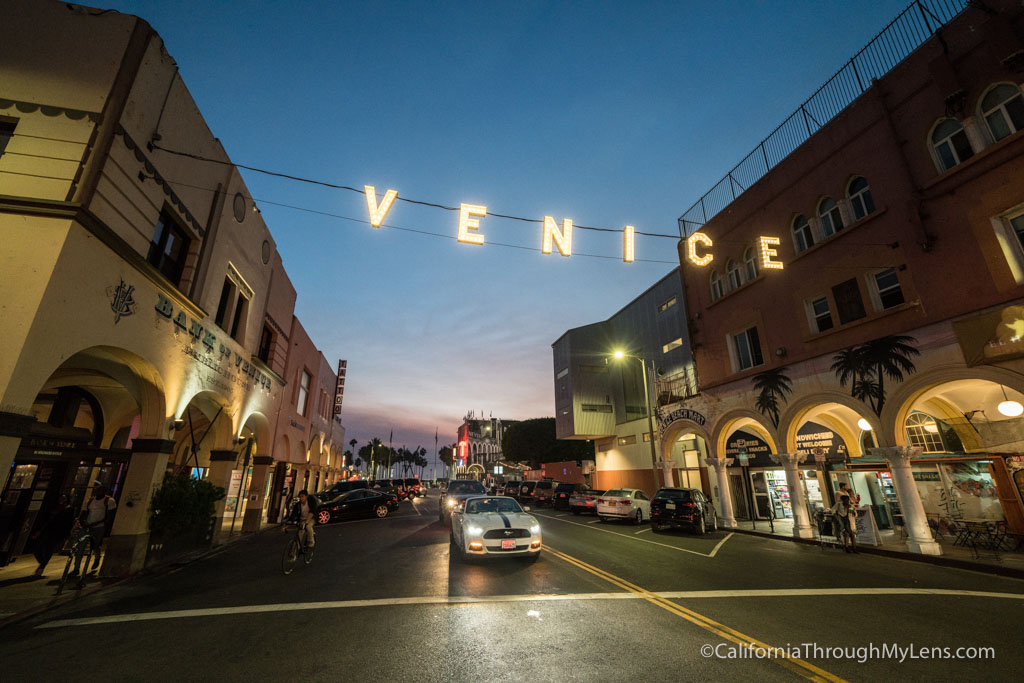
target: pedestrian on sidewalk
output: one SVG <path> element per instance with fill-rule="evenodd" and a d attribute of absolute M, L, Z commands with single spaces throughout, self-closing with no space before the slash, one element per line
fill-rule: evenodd
<path fill-rule="evenodd" d="M 845 552 L 850 553 L 857 553 L 856 546 L 856 511 L 850 502 L 850 497 L 847 495 L 841 495 L 838 502 L 830 509 L 835 524 L 839 527 L 837 535 L 842 538 Z"/>
<path fill-rule="evenodd" d="M 49 519 L 40 531 L 33 535 L 35 541 L 34 556 L 39 564 L 33 575 L 40 577 L 44 575 L 45 568 L 55 551 L 63 545 L 70 533 L 75 520 L 74 511 L 70 506 L 66 495 L 61 495 Z"/>
<path fill-rule="evenodd" d="M 117 506 L 116 501 L 108 494 L 105 486 L 98 484 L 93 488 L 93 496 L 81 514 L 79 519 L 85 531 L 92 539 L 92 572 L 97 571 L 100 563 L 100 551 L 108 520 Z M 75 566 L 71 574 L 73 576 L 78 575 L 82 557 L 80 554 L 76 559 Z"/>
<path fill-rule="evenodd" d="M 841 482 L 839 485 L 839 490 L 837 494 L 837 497 L 848 496 L 850 500 L 850 504 L 855 507 L 860 504 L 860 496 L 853 491 L 846 482 Z"/>

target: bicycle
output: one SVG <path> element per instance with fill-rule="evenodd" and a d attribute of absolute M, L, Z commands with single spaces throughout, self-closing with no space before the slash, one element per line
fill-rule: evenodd
<path fill-rule="evenodd" d="M 309 565 L 313 559 L 314 551 L 314 547 L 310 547 L 305 544 L 302 537 L 301 525 L 286 525 L 285 530 L 286 532 L 290 526 L 295 528 L 295 535 L 289 541 L 282 557 L 282 570 L 285 575 L 289 575 L 294 569 L 298 562 L 298 558 L 302 556 L 304 564 Z"/>
<path fill-rule="evenodd" d="M 75 527 L 72 532 L 66 565 L 57 586 L 56 595 L 61 595 L 75 565 L 80 567 L 76 589 L 81 589 L 84 584 L 85 575 L 94 550 L 94 539 L 87 529 L 76 523 Z M 84 559 L 85 568 L 81 568 Z"/>

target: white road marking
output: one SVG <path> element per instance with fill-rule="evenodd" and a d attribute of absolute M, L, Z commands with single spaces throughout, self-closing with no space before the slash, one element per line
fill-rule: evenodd
<path fill-rule="evenodd" d="M 590 522 L 583 524 L 546 515 L 537 515 L 539 516 L 574 525 L 616 535 L 628 539 L 660 546 L 682 552 L 696 555 L 702 557 L 713 558 L 724 543 L 735 534 L 731 532 L 726 535 L 715 547 L 710 553 L 704 553 L 667 544 L 648 540 L 635 538 L 635 531 L 634 535 L 629 535 L 597 527 L 588 527 L 588 524 L 593 524 L 596 522 Z"/>
<path fill-rule="evenodd" d="M 412 499 L 413 508 L 420 517 L 422 514 L 419 510 L 417 505 L 414 503 L 416 503 L 416 499 Z"/>
<path fill-rule="evenodd" d="M 592 521 L 586 523 L 588 524 L 594 524 L 603 521 L 599 518 Z M 562 521 L 566 521 L 568 520 L 564 520 Z"/>
<path fill-rule="evenodd" d="M 557 517 L 565 517 L 569 515 L 566 513 L 562 513 L 554 516 Z"/>
<path fill-rule="evenodd" d="M 650 531 L 652 530 L 650 528 L 646 528 L 641 530 L 633 533 L 636 534 L 634 535 Z"/>
<path fill-rule="evenodd" d="M 617 600 L 640 599 L 645 596 L 631 592 L 604 592 L 594 593 L 518 595 L 474 596 L 432 596 L 380 599 L 272 604 L 135 613 L 97 617 L 57 620 L 38 625 L 36 629 L 41 629 L 199 617 L 330 609 L 416 605 L 464 605 L 471 604 L 595 600 Z M 908 588 L 820 588 L 816 589 L 762 589 L 740 590 L 670 591 L 654 593 L 659 597 L 667 599 L 707 599 L 738 598 L 896 595 L 961 596 L 999 599 L 1024 600 L 1024 594 L 946 589 Z"/>

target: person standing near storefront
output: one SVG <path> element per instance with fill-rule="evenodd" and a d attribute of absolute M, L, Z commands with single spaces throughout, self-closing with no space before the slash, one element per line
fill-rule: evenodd
<path fill-rule="evenodd" d="M 830 510 L 835 524 L 839 525 L 837 536 L 842 538 L 845 552 L 852 553 L 856 553 L 856 510 L 851 504 L 851 500 L 849 495 L 841 494 L 838 501 Z"/>
<path fill-rule="evenodd" d="M 860 496 L 855 493 L 846 482 L 841 482 L 839 485 L 839 490 L 837 493 L 837 497 L 848 496 L 851 506 L 855 507 L 860 504 Z"/>
<path fill-rule="evenodd" d="M 100 563 L 100 549 L 106 530 L 108 518 L 118 506 L 111 496 L 107 495 L 106 487 L 102 485 L 96 485 L 93 490 L 93 496 L 87 504 L 80 517 L 84 530 L 92 537 L 92 550 L 93 558 L 91 571 L 96 571 Z M 76 559 L 76 563 L 72 575 L 78 575 L 82 556 L 80 554 Z"/>
<path fill-rule="evenodd" d="M 35 543 L 34 555 L 39 564 L 33 575 L 42 577 L 46 566 L 54 553 L 66 540 L 71 530 L 75 520 L 73 508 L 72 510 L 65 495 L 61 495 L 51 516 L 40 531 L 34 535 Z"/>

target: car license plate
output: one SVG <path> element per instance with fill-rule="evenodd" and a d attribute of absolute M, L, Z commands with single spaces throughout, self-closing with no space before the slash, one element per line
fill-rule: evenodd
<path fill-rule="evenodd" d="M 613 501 L 609 501 L 608 504 L 610 506 L 614 506 L 617 504 Z"/>
<path fill-rule="evenodd" d="M 516 539 L 503 539 L 501 542 L 501 550 L 514 550 L 516 547 Z"/>
<path fill-rule="evenodd" d="M 675 509 L 676 507 L 675 503 L 666 503 L 665 507 L 667 508 L 665 509 Z"/>

